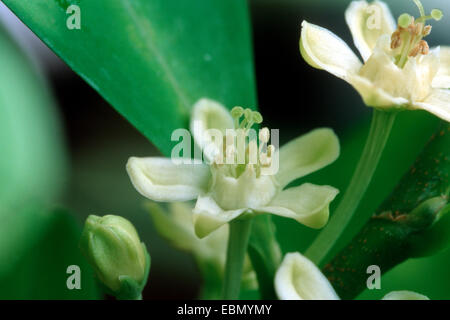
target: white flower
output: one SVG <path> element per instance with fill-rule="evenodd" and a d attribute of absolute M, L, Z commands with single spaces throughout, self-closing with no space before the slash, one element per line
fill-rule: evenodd
<path fill-rule="evenodd" d="M 340 38 L 328 30 L 309 23 L 303 20 L 300 42 L 301 53 L 305 60 L 313 67 L 325 70 L 346 81 L 354 87 L 362 97 L 366 105 L 382 109 L 421 109 L 426 110 L 445 120 L 450 122 L 450 46 L 429 50 L 428 44 L 422 39 L 431 32 L 431 26 L 426 26 L 426 19 L 441 19 L 441 14 L 439 10 L 433 10 L 431 16 L 425 16 L 420 2 L 421 16 L 415 20 L 408 15 L 402 15 L 398 21 L 405 27 L 397 26 L 386 4 L 380 1 L 376 1 L 370 4 L 365 1 L 352 1 L 346 12 L 346 21 L 351 31 L 354 42 L 364 60 L 364 64 Z"/>
<path fill-rule="evenodd" d="M 227 154 L 237 158 L 243 156 L 246 161 L 242 164 L 228 164 L 221 161 L 217 156 L 218 149 L 212 143 L 206 144 L 204 137 L 213 129 L 223 132 L 227 129 L 238 127 L 249 129 L 253 123 L 263 121 L 259 113 L 239 108 L 233 109 L 233 118 L 228 110 L 216 102 L 202 98 L 193 108 L 191 122 L 194 139 L 200 147 L 205 150 L 205 155 L 212 164 L 175 164 L 168 158 L 130 158 L 127 164 L 127 171 L 135 188 L 144 196 L 152 200 L 165 202 L 197 200 L 193 213 L 196 236 L 203 237 L 225 224 L 245 214 L 270 213 L 294 219 L 312 228 L 321 228 L 326 224 L 329 214 L 329 203 L 338 195 L 338 190 L 329 186 L 319 186 L 307 183 L 283 190 L 290 182 L 320 169 L 334 161 L 339 156 L 339 141 L 331 129 L 317 129 L 290 142 L 277 151 L 270 145 L 265 151 L 260 148 L 256 163 L 249 163 L 249 150 L 257 147 L 254 141 L 250 142 L 244 150 L 226 149 Z M 264 173 L 270 163 L 279 159 L 279 171 L 270 175 L 270 170 Z M 268 140 L 268 131 L 264 129 L 259 138 Z M 243 114 L 245 119 L 239 122 Z"/>
<path fill-rule="evenodd" d="M 281 264 L 276 273 L 275 280 L 275 289 L 278 296 L 281 300 L 338 300 L 339 298 L 331 285 L 327 279 L 315 265 L 314 263 L 299 253 L 288 253 L 285 256 Z"/>
<path fill-rule="evenodd" d="M 393 291 L 385 295 L 382 299 L 383 300 L 429 300 L 429 298 L 421 294 L 415 292 L 403 290 L 404 291 Z"/>
<path fill-rule="evenodd" d="M 295 253 L 287 253 L 276 274 L 275 279 L 275 289 L 278 296 L 281 300 L 338 300 L 339 298 L 329 281 L 316 266 L 315 264 L 301 254 L 297 252 Z M 394 291 L 386 295 L 382 300 L 428 300 L 427 297 L 411 291 Z"/>

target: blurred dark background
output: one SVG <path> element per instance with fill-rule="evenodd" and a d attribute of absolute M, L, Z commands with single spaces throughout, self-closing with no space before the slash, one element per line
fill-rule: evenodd
<path fill-rule="evenodd" d="M 77 215 L 81 224 L 89 214 L 118 214 L 129 218 L 136 226 L 152 256 L 152 266 L 149 284 L 144 294 L 146 299 L 196 298 L 201 282 L 200 277 L 190 256 L 172 249 L 153 230 L 149 216 L 142 207 L 143 198 L 133 189 L 125 171 L 125 163 L 130 155 L 154 155 L 158 152 L 146 139 L 112 108 L 95 91 L 30 33 L 1 3 L 0 10 L 2 19 L 47 76 L 59 106 L 66 136 L 71 170 L 67 189 L 61 203 L 71 208 Z M 365 128 L 370 120 L 370 109 L 364 106 L 358 94 L 346 83 L 328 74 L 309 67 L 300 56 L 298 48 L 301 21 L 304 19 L 332 30 L 354 48 L 344 17 L 344 11 L 350 1 L 323 0 L 311 1 L 278 0 L 274 1 L 253 0 L 249 3 L 253 26 L 255 66 L 257 80 L 259 107 L 269 128 L 281 128 L 281 143 L 313 128 L 325 126 L 334 128 L 339 135 L 344 134 L 351 128 Z M 449 43 L 444 31 L 449 29 L 449 20 L 433 34 L 433 42 Z M 387 1 L 393 5 L 396 16 L 401 13 L 399 7 L 415 10 L 409 1 Z M 437 3 L 442 5 L 443 1 L 427 1 L 431 4 Z"/>

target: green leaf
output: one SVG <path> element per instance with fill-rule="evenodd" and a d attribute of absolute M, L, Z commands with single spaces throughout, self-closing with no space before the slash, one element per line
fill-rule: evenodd
<path fill-rule="evenodd" d="M 0 273 L 0 299 L 94 299 L 99 298 L 99 291 L 95 282 L 93 272 L 82 256 L 78 248 L 78 243 L 81 232 L 81 228 L 73 217 L 63 210 L 50 211 L 38 206 L 34 206 L 23 212 L 23 217 L 28 222 L 27 227 L 31 226 L 35 222 L 39 222 L 38 226 L 34 225 L 33 234 L 22 234 L 20 240 L 27 243 L 27 250 L 21 253 L 18 258 L 5 260 L 3 254 L 0 258 L 3 264 L 9 264 L 9 273 Z M 78 265 L 81 270 L 81 289 L 68 290 L 66 282 L 69 276 L 66 269 L 72 265 Z M 13 254 L 16 247 L 23 248 L 25 246 L 18 246 L 13 243 L 5 242 L 10 235 L 20 230 L 20 224 L 11 230 L 2 230 L 0 242 L 3 246 L 8 246 Z M 13 211 L 10 216 L 15 217 Z M 2 249 L 0 253 L 5 254 Z"/>
<path fill-rule="evenodd" d="M 171 134 L 174 129 L 187 126 L 190 108 L 200 97 L 208 97 L 219 101 L 230 108 L 236 105 L 253 107 L 256 101 L 255 96 L 250 30 L 246 1 L 238 0 L 213 1 L 209 0 L 119 0 L 113 1 L 91 0 L 35 0 L 31 1 L 3 0 L 5 4 L 35 33 L 73 69 L 104 97 L 115 108 L 160 149 L 164 154 L 169 155 L 171 148 Z M 79 5 L 81 12 L 81 30 L 66 28 L 66 21 L 71 15 L 65 12 L 71 4 Z"/>
<path fill-rule="evenodd" d="M 61 190 L 65 177 L 66 162 L 61 133 L 53 99 L 50 95 L 44 79 L 40 77 L 27 58 L 10 38 L 0 25 L 0 148 L 1 152 L 0 163 L 0 205 L 5 207 L 37 200 L 41 201 L 54 200 Z"/>
<path fill-rule="evenodd" d="M 410 258 L 432 254 L 449 245 L 449 218 L 447 205 L 450 191 L 449 185 L 450 157 L 450 125 L 446 123 L 438 130 L 409 171 L 404 176 L 393 192 L 379 208 L 376 213 L 356 236 L 323 270 L 332 283 L 339 295 L 345 299 L 352 298 L 365 288 L 367 276 L 366 268 L 371 265 L 378 265 L 383 273 Z"/>

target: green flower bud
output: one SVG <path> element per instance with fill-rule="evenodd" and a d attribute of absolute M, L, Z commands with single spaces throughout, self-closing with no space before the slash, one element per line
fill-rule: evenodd
<path fill-rule="evenodd" d="M 81 250 L 95 270 L 99 279 L 110 293 L 121 299 L 134 299 L 139 298 L 146 283 L 150 266 L 150 257 L 144 245 L 140 240 L 135 228 L 128 220 L 119 216 L 107 215 L 102 217 L 91 215 L 87 218 L 80 242 Z"/>

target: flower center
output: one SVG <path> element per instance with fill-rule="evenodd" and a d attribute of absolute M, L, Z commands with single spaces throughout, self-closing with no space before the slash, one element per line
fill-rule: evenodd
<path fill-rule="evenodd" d="M 263 169 L 271 166 L 273 157 L 275 153 L 275 147 L 269 143 L 270 137 L 270 133 L 268 128 L 261 129 L 258 135 L 251 127 L 255 124 L 260 124 L 263 119 L 260 113 L 249 109 L 244 109 L 240 107 L 236 107 L 232 109 L 231 114 L 234 120 L 236 129 L 232 129 L 226 130 L 226 136 L 224 137 L 222 146 L 223 152 L 217 154 L 211 164 L 212 176 L 213 176 L 211 188 L 212 195 L 221 208 L 228 210 L 232 210 L 242 208 L 257 208 L 265 205 L 273 198 L 277 191 L 277 187 L 273 176 L 261 174 Z"/>
<path fill-rule="evenodd" d="M 257 178 L 261 175 L 261 170 L 266 167 L 270 167 L 272 163 L 272 158 L 275 151 L 275 147 L 268 144 L 270 137 L 270 131 L 266 127 L 260 130 L 258 136 L 252 126 L 255 124 L 260 124 L 263 119 L 260 113 L 249 109 L 244 109 L 241 107 L 234 107 L 231 112 L 235 125 L 235 129 L 226 130 L 226 134 L 222 143 L 223 152 L 216 155 L 212 164 L 213 167 L 221 171 L 234 178 L 238 178 L 248 169 L 253 169 Z M 259 137 L 259 147 L 257 140 Z"/>
<path fill-rule="evenodd" d="M 427 55 L 429 52 L 429 47 L 427 42 L 422 39 L 431 33 L 432 26 L 425 24 L 429 20 L 434 20 L 438 21 L 442 19 L 443 15 L 442 11 L 434 8 L 429 15 L 425 15 L 425 11 L 423 6 L 419 0 L 413 0 L 419 9 L 421 16 L 417 19 L 406 13 L 402 14 L 398 19 L 398 26 L 396 31 L 391 35 L 391 49 L 394 50 L 395 60 L 396 65 L 403 69 L 409 57 L 416 57 L 419 55 Z"/>

